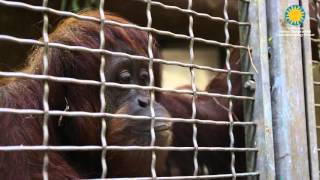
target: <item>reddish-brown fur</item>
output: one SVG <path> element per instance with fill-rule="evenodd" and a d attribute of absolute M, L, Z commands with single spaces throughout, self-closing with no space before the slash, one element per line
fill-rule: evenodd
<path fill-rule="evenodd" d="M 64 117 L 61 126 L 58 122 L 59 117 L 51 117 L 49 122 L 50 134 L 50 145 L 100 145 L 100 123 L 99 118 L 76 117 L 72 118 Z M 49 74 L 55 76 L 94 80 L 99 80 L 100 54 L 95 54 L 76 51 L 63 50 L 55 48 L 50 48 L 48 56 L 50 61 L 49 68 Z M 100 177 L 100 152 L 74 152 L 66 153 L 50 152 L 49 157 L 50 161 L 49 170 L 50 179 L 68 179 L 92 177 Z M 75 111 L 100 112 L 99 86 L 69 84 L 63 83 L 50 82 L 50 94 L 49 98 L 50 110 L 64 110 L 66 106 L 65 97 L 70 107 L 69 111 Z M 41 145 L 43 137 L 42 132 L 42 123 L 43 117 L 39 115 L 18 115 L 5 113 L 1 113 L 0 124 L 0 146 L 17 145 Z M 14 108 L 19 109 L 43 109 L 42 99 L 43 93 L 43 82 L 29 79 L 8 79 L 0 88 L 0 107 Z M 4 179 L 36 179 L 42 177 L 43 152 L 0 152 L 0 176 Z M 49 36 L 51 42 L 95 48 L 99 48 L 99 23 L 78 20 L 70 18 L 61 23 Z M 147 56 L 147 33 L 133 29 L 126 29 L 115 26 L 105 26 L 104 30 L 106 38 L 106 44 L 105 48 L 109 50 L 124 52 L 131 49 L 134 50 L 135 55 Z M 27 73 L 36 74 L 42 74 L 42 64 L 43 48 L 35 48 L 33 52 L 28 59 L 28 63 L 26 67 L 23 71 Z M 109 14 L 105 14 L 107 19 L 124 23 L 128 23 L 126 20 Z M 90 11 L 82 14 L 99 18 L 99 13 L 95 11 Z M 158 52 L 154 45 L 154 52 L 156 58 L 158 56 Z M 108 172 L 111 177 L 113 172 Z M 160 80 L 156 79 L 156 85 Z M 108 137 L 114 140 L 116 137 Z M 157 65 L 154 70 L 157 72 Z M 110 153 L 108 158 L 112 158 Z M 109 129 L 109 133 L 113 132 Z"/>
<path fill-rule="evenodd" d="M 229 121 L 227 110 L 229 106 L 227 98 L 219 98 L 199 96 L 196 100 L 196 119 L 223 121 Z M 229 147 L 229 126 L 221 125 L 217 125 L 197 124 L 197 138 L 199 147 Z M 211 152 L 201 151 L 198 157 L 200 167 L 199 168 L 199 174 L 203 173 L 204 168 L 208 169 L 210 174 L 216 174 L 231 173 L 230 164 L 231 153 L 227 152 Z M 173 117 L 187 118 L 191 118 L 192 108 L 192 95 L 178 95 L 167 93 L 161 96 L 160 101 L 169 111 Z M 193 152 L 174 152 L 170 154 L 169 161 L 169 166 L 172 165 L 172 174 L 192 175 L 194 170 L 193 161 Z M 173 146 L 191 147 L 193 146 L 192 137 L 193 132 L 191 124 L 181 123 L 175 123 L 173 126 L 173 131 L 174 135 L 173 140 Z M 227 84 L 227 73 L 220 73 L 210 82 L 206 89 L 207 92 L 226 94 L 228 89 Z M 241 100 L 233 100 L 233 113 L 234 121 L 243 121 L 243 106 Z M 241 95 L 241 76 L 236 74 L 231 74 L 231 80 L 233 85 L 232 90 L 232 95 Z M 235 138 L 235 147 L 244 147 L 244 134 L 243 129 L 239 127 L 235 127 L 233 131 Z M 236 172 L 245 172 L 245 154 L 236 153 Z M 239 70 L 240 68 L 239 55 L 238 51 L 233 51 L 231 55 L 231 68 Z"/>
<path fill-rule="evenodd" d="M 50 135 L 50 145 L 100 145 L 100 123 L 99 118 L 78 117 L 64 117 L 62 123 L 58 122 L 59 117 L 50 117 L 49 125 Z M 49 152 L 49 173 L 50 179 L 64 179 L 95 178 L 100 177 L 101 170 L 100 163 L 100 152 Z M 69 77 L 81 79 L 99 80 L 100 55 L 91 53 L 50 48 L 48 56 L 50 61 L 49 68 L 49 74 L 54 76 Z M 50 95 L 49 100 L 50 110 L 64 110 L 66 106 L 65 98 L 70 106 L 70 111 L 100 112 L 99 86 L 95 86 L 50 82 Z M 1 113 L 0 124 L 0 146 L 19 145 L 42 145 L 42 125 L 43 117 L 39 115 L 20 115 Z M 8 79 L 0 88 L 0 107 L 23 109 L 43 109 L 42 99 L 43 93 L 43 82 L 29 79 Z M 0 176 L 4 179 L 40 179 L 42 175 L 43 152 L 24 152 L 0 152 Z M 61 23 L 50 35 L 50 42 L 94 48 L 99 48 L 99 23 L 78 20 L 70 18 Z M 120 153 L 113 151 L 108 151 L 107 155 L 108 167 L 108 177 L 131 176 L 150 176 L 150 152 L 138 152 Z M 105 26 L 104 30 L 106 39 L 106 44 L 105 48 L 109 50 L 130 53 L 137 55 L 147 56 L 147 33 L 133 29 L 114 26 Z M 193 170 L 192 162 L 192 153 L 174 153 L 169 153 L 169 159 L 167 163 L 167 153 L 157 153 L 157 175 L 177 175 L 192 174 Z M 228 126 L 197 125 L 199 146 L 217 146 L 222 147 L 229 146 Z M 227 100 L 217 99 L 221 104 L 217 104 L 216 100 L 205 97 L 199 97 L 197 101 L 197 118 L 221 121 L 228 121 L 227 111 L 223 108 L 227 106 Z M 170 112 L 173 117 L 191 118 L 191 95 L 174 95 L 169 93 L 159 94 L 159 100 Z M 204 153 L 198 154 L 201 165 L 208 167 L 212 173 L 229 173 L 230 153 Z M 135 145 L 136 138 L 130 136 L 123 136 L 127 133 L 120 131 L 125 120 L 116 120 L 108 126 L 107 140 L 110 145 Z M 190 124 L 175 123 L 173 127 L 173 146 L 192 146 L 192 130 Z M 35 74 L 42 74 L 42 48 L 36 48 L 29 57 L 27 67 L 24 72 Z M 211 82 L 207 90 L 213 92 L 226 93 L 226 74 L 220 75 Z M 235 130 L 236 138 L 236 145 L 241 146 L 243 135 L 241 130 Z M 241 121 L 242 109 L 241 103 L 235 103 L 235 113 Z M 127 23 L 129 22 L 123 19 L 106 13 L 106 19 Z M 160 85 L 160 73 L 159 66 L 155 64 L 156 85 Z M 233 88 L 234 94 L 240 93 L 240 83 L 236 83 Z M 90 16 L 99 17 L 98 12 L 91 11 L 83 13 Z M 129 108 L 125 106 L 121 109 L 115 113 L 125 113 Z M 153 47 L 155 57 L 159 56 L 155 42 Z M 239 82 L 240 76 L 233 76 L 232 80 Z M 173 173 L 171 169 L 179 169 Z M 142 145 L 148 145 L 146 140 Z M 108 107 L 113 105 L 107 102 Z M 109 61 L 107 56 L 107 67 Z"/>

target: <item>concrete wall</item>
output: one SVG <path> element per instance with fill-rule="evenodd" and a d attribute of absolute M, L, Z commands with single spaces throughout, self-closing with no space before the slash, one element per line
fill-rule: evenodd
<path fill-rule="evenodd" d="M 189 68 L 182 67 L 169 65 L 163 65 L 163 78 L 162 83 L 163 87 L 170 88 L 175 88 L 182 85 L 191 84 L 191 76 Z M 195 46 L 194 50 L 195 56 L 194 63 L 198 65 L 213 67 L 220 67 L 219 54 L 218 49 L 213 47 L 207 46 Z M 189 63 L 189 51 L 187 47 L 183 48 L 183 45 L 179 44 L 175 44 L 170 46 L 163 49 L 162 54 L 164 59 L 173 60 L 186 63 Z M 209 71 L 205 70 L 201 70 L 195 69 L 196 83 L 198 89 L 204 89 L 210 80 L 214 77 L 216 73 Z"/>

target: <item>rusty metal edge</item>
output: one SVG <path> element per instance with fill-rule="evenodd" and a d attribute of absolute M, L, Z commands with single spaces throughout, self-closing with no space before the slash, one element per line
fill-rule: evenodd
<path fill-rule="evenodd" d="M 303 56 L 304 70 L 304 81 L 306 102 L 305 107 L 306 105 L 307 127 L 308 137 L 309 155 L 310 177 L 311 179 L 316 180 L 320 179 L 319 174 L 318 154 L 317 147 L 317 132 L 316 127 L 315 104 L 314 89 L 313 82 L 312 57 L 311 36 L 303 36 L 302 39 Z M 306 13 L 306 18 L 303 27 L 305 31 L 310 31 L 310 23 L 309 4 L 309 0 L 301 0 L 301 5 L 303 6 Z"/>
<path fill-rule="evenodd" d="M 254 170 L 259 172 L 259 177 L 252 177 L 252 179 L 275 180 L 274 144 L 273 139 L 271 102 L 270 89 L 269 69 L 268 46 L 266 17 L 266 5 L 265 0 L 253 0 L 248 3 L 240 3 L 240 19 L 245 21 L 248 20 L 251 25 L 249 30 L 247 27 L 241 27 L 240 32 L 241 44 L 249 43 L 250 48 L 252 48 L 252 56 L 253 62 L 258 71 L 253 78 L 255 79 L 256 83 L 255 98 L 255 102 L 247 102 L 245 109 L 245 117 L 247 121 L 252 121 L 258 123 L 255 132 L 246 131 L 247 135 L 252 137 L 247 137 L 246 144 L 256 146 L 258 149 L 258 155 L 249 161 L 248 170 Z M 244 61 L 248 61 L 249 57 L 247 52 L 242 52 L 241 55 Z M 247 67 L 242 67 L 249 68 L 254 73 L 254 68 L 248 65 L 251 62 L 247 62 Z M 245 39 L 248 35 L 249 39 Z"/>
<path fill-rule="evenodd" d="M 274 0 L 267 0 L 267 13 L 268 31 L 269 39 L 271 39 L 270 46 L 271 53 L 270 68 L 271 96 L 273 123 L 273 127 L 275 155 L 276 179 L 310 179 L 310 172 L 308 159 L 309 155 L 308 146 L 306 120 L 304 91 L 302 53 L 301 38 L 297 36 L 281 36 L 280 34 L 289 28 L 285 21 L 284 14 L 286 8 L 293 4 L 299 4 L 299 0 L 288 0 L 284 1 Z"/>

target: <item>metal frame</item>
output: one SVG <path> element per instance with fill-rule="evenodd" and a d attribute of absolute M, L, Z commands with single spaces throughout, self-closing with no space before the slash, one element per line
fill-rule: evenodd
<path fill-rule="evenodd" d="M 319 179 L 319 163 L 318 159 L 317 140 L 317 134 L 315 110 L 315 95 L 313 81 L 314 83 L 313 74 L 313 68 L 312 70 L 313 64 L 312 57 L 311 36 L 302 36 L 303 59 L 304 75 L 305 96 L 306 100 L 305 106 L 306 108 L 307 126 L 309 154 L 310 178 L 315 180 Z M 306 13 L 306 17 L 305 21 L 303 25 L 303 30 L 311 32 L 310 28 L 310 24 L 309 1 L 307 0 L 302 0 L 301 5 L 303 6 Z"/>
<path fill-rule="evenodd" d="M 252 154 L 248 156 L 248 168 L 253 170 L 254 169 L 260 172 L 259 178 L 262 179 L 271 180 L 275 179 L 275 169 L 274 158 L 273 141 L 272 124 L 271 99 L 270 95 L 269 66 L 267 37 L 266 14 L 266 5 L 264 0 L 252 0 L 249 4 L 245 2 L 240 2 L 240 21 L 246 21 L 251 22 L 251 27 L 241 27 L 240 30 L 241 45 L 247 46 L 252 48 L 252 58 L 246 52 L 241 53 L 243 69 L 248 69 L 252 72 L 259 71 L 252 77 L 244 77 L 244 83 L 254 79 L 256 83 L 255 94 L 255 102 L 247 102 L 245 108 L 246 112 L 245 113 L 247 121 L 252 121 L 258 123 L 255 130 L 248 128 L 246 132 L 247 137 L 247 146 L 254 146 L 258 148 L 258 154 L 255 156 Z M 249 58 L 251 58 L 256 68 L 250 66 Z M 245 89 L 246 94 L 252 94 L 249 89 Z M 251 179 L 257 179 L 255 176 Z"/>
<path fill-rule="evenodd" d="M 274 180 L 275 176 L 290 179 L 294 177 L 306 178 L 308 165 L 305 161 L 308 155 L 307 140 L 305 129 L 295 130 L 293 125 L 305 127 L 304 106 L 294 106 L 286 107 L 280 102 L 289 102 L 293 98 L 304 99 L 298 93 L 297 97 L 287 96 L 277 92 L 284 92 L 303 93 L 303 83 L 298 83 L 298 87 L 291 87 L 289 83 L 292 79 L 296 83 L 301 77 L 296 77 L 286 73 L 283 69 L 287 69 L 291 72 L 302 74 L 302 69 L 299 62 L 289 66 L 283 63 L 291 57 L 301 57 L 301 45 L 294 48 L 298 50 L 291 54 L 283 52 L 290 51 L 284 43 L 288 43 L 290 39 L 275 37 L 272 42 L 272 47 L 271 76 L 274 80 L 279 75 L 289 81 L 273 82 L 272 97 L 270 91 L 267 26 L 267 18 L 266 5 L 270 8 L 275 9 L 276 13 L 269 13 L 269 29 L 272 36 L 283 28 L 277 21 L 281 14 L 279 10 L 287 5 L 276 0 L 266 1 L 262 0 L 240 1 L 240 21 L 230 20 L 227 11 L 228 5 L 226 0 L 224 7 L 224 18 L 213 17 L 207 14 L 192 11 L 192 0 L 188 0 L 188 8 L 184 9 L 148 0 L 140 0 L 147 4 L 146 12 L 148 23 L 146 27 L 128 24 L 123 24 L 105 19 L 103 11 L 104 1 L 101 0 L 99 8 L 100 18 L 96 18 L 78 15 L 70 12 L 56 10 L 47 7 L 48 0 L 43 0 L 43 6 L 34 6 L 23 3 L 0 0 L 0 5 L 22 8 L 43 13 L 44 22 L 43 31 L 43 42 L 37 40 L 18 38 L 2 34 L 0 40 L 42 46 L 46 49 L 43 57 L 44 63 L 44 71 L 42 75 L 38 75 L 13 72 L 0 72 L 0 77 L 9 77 L 26 78 L 45 81 L 44 86 L 44 110 L 32 109 L 12 109 L 0 107 L 0 113 L 33 114 L 44 114 L 44 138 L 42 146 L 0 146 L 0 151 L 22 151 L 26 150 L 33 151 L 86 151 L 91 150 L 102 151 L 101 159 L 102 167 L 101 179 L 107 177 L 106 155 L 108 150 L 130 151 L 135 150 L 152 150 L 152 162 L 149 166 L 153 176 L 139 179 L 194 179 L 233 178 L 247 176 L 251 179 L 261 179 Z M 62 116 L 77 116 L 98 117 L 102 119 L 101 141 L 103 146 L 48 146 L 49 138 L 47 120 L 49 116 Z M 100 77 L 101 81 L 67 78 L 47 75 L 48 67 L 47 49 L 52 47 L 77 51 L 81 51 L 101 54 Z M 48 104 L 48 96 L 49 92 L 48 81 L 62 82 L 100 86 L 101 111 L 94 113 L 75 111 L 50 111 Z M 48 38 L 48 17 L 49 13 L 100 23 L 100 49 L 95 49 L 78 46 L 72 46 L 56 43 L 51 43 Z M 105 112 L 106 101 L 104 93 L 105 87 L 130 88 L 149 90 L 151 95 L 151 101 L 150 105 L 151 117 L 143 116 L 132 116 L 124 114 L 111 114 Z M 107 124 L 105 120 L 107 117 L 118 118 L 126 118 L 132 120 L 151 120 L 151 141 L 150 146 L 113 146 L 107 144 L 105 135 L 107 128 Z M 142 86 L 107 82 L 104 71 L 105 63 L 105 55 L 115 55 L 149 62 L 150 85 Z M 148 57 L 134 55 L 118 52 L 114 52 L 103 49 L 105 41 L 103 29 L 103 25 L 112 25 L 143 30 L 148 32 Z M 242 96 L 231 95 L 232 86 L 230 76 L 227 80 L 228 88 L 227 94 L 200 92 L 196 90 L 194 69 L 201 69 L 229 74 L 234 73 L 242 75 L 245 83 L 254 78 L 256 82 L 255 93 L 246 89 L 246 94 Z M 166 177 L 157 177 L 155 170 L 155 164 L 156 160 L 155 151 L 194 151 L 194 176 Z M 155 117 L 153 105 L 155 91 L 181 93 L 193 95 L 192 104 L 192 119 L 172 118 L 163 118 Z M 159 147 L 154 145 L 155 140 L 154 121 L 184 122 L 193 124 L 193 147 Z M 192 90 L 177 90 L 154 87 L 154 80 L 152 68 L 154 62 L 190 68 Z M 152 38 L 151 33 L 159 34 L 190 41 L 189 51 L 190 57 L 189 65 L 178 61 L 170 61 L 154 58 L 152 52 Z M 151 10 L 152 6 L 159 6 L 163 8 L 176 10 L 189 15 L 189 35 L 177 34 L 152 28 L 152 21 Z M 231 174 L 211 175 L 198 175 L 197 151 L 229 151 L 232 156 L 230 164 Z M 218 97 L 227 98 L 229 103 L 228 111 L 229 117 L 229 122 L 195 119 L 197 110 L 195 104 L 196 99 L 199 95 L 211 97 Z M 227 54 L 226 61 L 227 69 L 212 68 L 193 64 L 194 55 L 193 48 L 194 41 L 227 48 Z M 216 125 L 229 125 L 230 147 L 198 147 L 196 123 Z M 226 42 L 219 42 L 193 36 L 193 16 L 200 16 L 215 21 L 221 21 L 225 23 Z M 246 122 L 234 122 L 232 115 L 232 99 L 244 100 L 246 108 Z M 246 148 L 234 148 L 233 130 L 234 126 L 246 126 Z M 234 168 L 235 152 L 246 152 L 248 161 L 248 171 L 244 173 L 237 173 Z M 230 48 L 240 49 L 244 71 L 238 71 L 230 69 Z M 232 23 L 240 25 L 241 45 L 229 44 L 229 38 L 228 25 Z M 45 152 L 43 170 L 43 178 L 48 179 L 47 167 L 49 162 L 47 154 Z M 285 116 L 285 113 L 297 114 L 297 117 Z M 289 152 L 289 156 L 281 157 L 282 152 Z M 274 144 L 273 135 L 275 139 L 275 147 L 278 154 L 274 154 Z M 300 44 L 300 39 L 293 39 L 294 43 Z M 295 156 L 303 155 L 297 159 L 290 152 L 296 152 Z M 314 140 L 310 132 L 309 143 Z M 281 133 L 285 134 L 286 139 L 281 137 Z M 276 118 L 272 121 L 272 112 Z M 278 114 L 282 114 L 284 118 L 279 118 Z M 303 147 L 296 146 L 302 142 Z M 276 126 L 273 133 L 273 122 Z M 306 73 L 310 73 L 310 69 L 306 69 Z M 284 126 L 278 126 L 280 121 Z M 280 142 L 285 147 L 279 146 Z M 291 167 L 298 167 L 298 170 Z M 305 54 L 306 57 L 311 54 Z"/>
<path fill-rule="evenodd" d="M 305 107 L 306 107 L 304 94 L 303 65 L 302 61 L 303 55 L 301 38 L 294 36 L 280 36 L 281 32 L 287 29 L 289 25 L 285 24 L 284 15 L 285 9 L 292 4 L 299 4 L 299 0 L 290 0 L 286 1 L 272 0 L 268 0 L 267 3 L 268 36 L 271 41 L 270 44 L 271 55 L 270 66 L 271 88 L 272 111 L 273 117 L 274 146 L 275 150 L 276 179 L 310 179 L 309 163 L 308 162 L 309 156 L 307 130 L 307 120 Z"/>

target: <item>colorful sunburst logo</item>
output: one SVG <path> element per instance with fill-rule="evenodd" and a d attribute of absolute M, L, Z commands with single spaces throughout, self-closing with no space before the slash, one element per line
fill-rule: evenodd
<path fill-rule="evenodd" d="M 285 12 L 285 20 L 291 25 L 295 26 L 299 26 L 304 23 L 305 17 L 305 12 L 302 6 L 296 5 L 292 5 L 288 7 Z"/>

